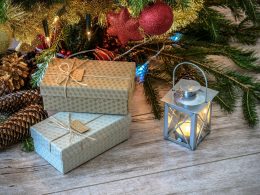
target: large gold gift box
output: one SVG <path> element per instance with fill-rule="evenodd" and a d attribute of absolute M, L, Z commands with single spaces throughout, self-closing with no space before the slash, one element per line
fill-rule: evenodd
<path fill-rule="evenodd" d="M 81 60 L 77 59 L 53 59 L 49 64 L 40 86 L 41 94 L 43 96 L 44 108 L 47 110 L 59 111 L 80 112 L 114 114 L 127 114 L 134 88 L 135 80 L 134 82 L 135 74 L 135 63 L 130 62 L 108 61 Z"/>

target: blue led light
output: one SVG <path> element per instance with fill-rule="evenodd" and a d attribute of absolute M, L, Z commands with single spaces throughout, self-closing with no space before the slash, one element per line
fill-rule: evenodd
<path fill-rule="evenodd" d="M 176 32 L 173 36 L 169 37 L 170 40 L 174 42 L 175 42 L 175 43 L 180 41 L 183 35 L 183 34 L 177 32 L 177 34 Z"/>
<path fill-rule="evenodd" d="M 143 83 L 146 75 L 148 71 L 148 67 L 149 63 L 147 62 L 141 65 L 137 66 L 136 71 L 136 78 L 138 78 L 139 82 L 139 83 Z"/>

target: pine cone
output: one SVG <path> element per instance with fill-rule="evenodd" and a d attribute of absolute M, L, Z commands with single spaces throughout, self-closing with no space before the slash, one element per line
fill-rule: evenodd
<path fill-rule="evenodd" d="M 43 110 L 42 106 L 35 104 L 33 104 L 21 110 L 13 115 L 7 120 L 4 123 L 0 124 L 0 149 L 2 149 L 13 144 L 17 143 L 22 140 L 28 137 L 29 137 L 30 134 L 29 127 L 47 118 L 47 112 Z"/>
<path fill-rule="evenodd" d="M 0 113 L 9 113 L 7 114 L 13 113 L 28 105 L 33 104 L 37 104 L 42 105 L 42 99 L 40 95 L 39 90 L 24 90 L 26 91 L 21 91 L 13 93 L 0 97 Z"/>
<path fill-rule="evenodd" d="M 8 116 L 4 114 L 0 114 L 0 124 L 7 120 Z"/>
<path fill-rule="evenodd" d="M 2 80 L 0 77 L 0 97 L 5 95 L 11 93 L 11 89 L 9 89 L 8 82 L 2 78 Z"/>
<path fill-rule="evenodd" d="M 7 93 L 2 91 L 6 91 L 6 87 L 9 91 L 13 92 L 13 91 L 21 89 L 25 84 L 25 80 L 28 78 L 29 74 L 29 70 L 28 66 L 24 61 L 22 55 L 20 58 L 16 53 L 12 53 L 12 54 L 5 56 L 2 60 L 2 64 L 0 67 L 0 79 L 4 81 L 4 84 L 0 85 L 0 94 L 5 94 Z"/>

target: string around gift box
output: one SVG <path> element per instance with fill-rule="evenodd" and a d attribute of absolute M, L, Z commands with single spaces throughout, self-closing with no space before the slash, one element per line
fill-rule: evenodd
<path fill-rule="evenodd" d="M 59 84 L 63 83 L 65 80 L 64 90 L 65 98 L 67 98 L 67 87 L 69 80 L 70 79 L 71 79 L 78 84 L 82 86 L 88 86 L 88 84 L 80 82 L 73 78 L 74 77 L 70 74 L 84 64 L 85 62 L 82 63 L 75 67 L 74 66 L 76 62 L 75 58 L 74 61 L 71 67 L 69 63 L 64 62 L 59 65 L 59 70 L 64 74 L 60 76 L 65 76 L 65 78 L 60 81 L 59 82 L 60 77 L 59 76 L 56 80 L 56 83 Z M 67 65 L 67 71 L 62 68 L 63 65 Z"/>
<path fill-rule="evenodd" d="M 51 143 L 69 134 L 70 136 L 69 142 L 71 143 L 72 141 L 73 136 L 75 135 L 83 137 L 89 139 L 93 141 L 96 141 L 96 139 L 92 137 L 84 135 L 85 134 L 80 133 L 71 127 L 71 123 L 72 121 L 71 117 L 71 113 L 68 113 L 68 118 L 69 124 L 67 125 L 61 121 L 56 118 L 52 116 L 50 118 L 51 120 L 47 122 L 51 125 L 53 125 L 53 124 L 57 127 L 67 130 L 67 132 L 50 141 L 49 145 L 50 153 L 51 151 Z M 98 116 L 91 120 L 86 123 L 81 123 L 85 125 L 86 125 L 95 120 L 103 116 L 105 114 L 102 114 Z M 83 145 L 81 143 L 81 149 L 83 149 Z"/>

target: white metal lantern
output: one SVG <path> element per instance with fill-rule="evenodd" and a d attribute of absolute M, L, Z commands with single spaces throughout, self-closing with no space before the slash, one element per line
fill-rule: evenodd
<path fill-rule="evenodd" d="M 188 62 L 183 62 L 176 66 L 173 72 L 173 87 L 162 99 L 165 105 L 164 116 L 164 138 L 186 147 L 192 150 L 195 150 L 201 141 L 210 133 L 212 101 L 214 97 L 219 93 L 214 90 L 208 88 L 208 82 L 205 73 L 196 65 L 192 63 Z M 175 73 L 178 67 L 185 64 L 193 66 L 200 70 L 205 80 L 205 87 L 201 86 L 197 81 L 191 80 L 182 79 L 175 85 Z"/>

